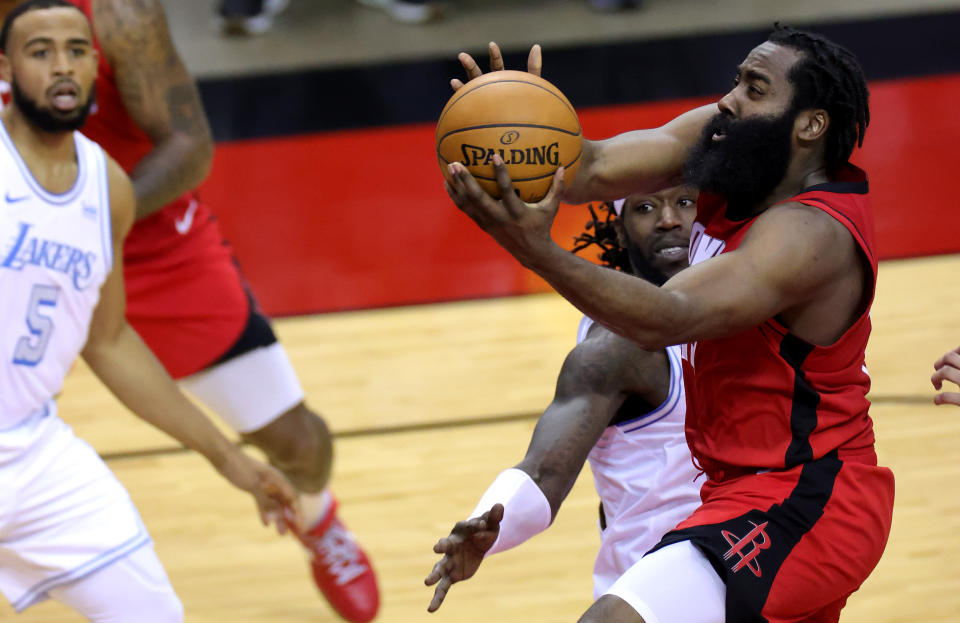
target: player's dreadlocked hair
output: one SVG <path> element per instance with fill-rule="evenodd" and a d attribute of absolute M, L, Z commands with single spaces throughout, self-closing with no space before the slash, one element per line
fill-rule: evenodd
<path fill-rule="evenodd" d="M 27 0 L 15 6 L 6 16 L 0 29 L 0 53 L 6 54 L 6 48 L 8 41 L 9 33 L 13 23 L 17 18 L 26 13 L 35 10 L 39 10 L 53 8 L 71 8 L 79 11 L 80 9 L 74 5 L 64 0 Z"/>
<path fill-rule="evenodd" d="M 769 42 L 794 48 L 802 53 L 802 57 L 791 70 L 788 79 L 795 88 L 793 109 L 823 108 L 831 117 L 826 139 L 826 164 L 828 171 L 835 171 L 847 163 L 855 145 L 862 146 L 866 128 L 869 123 L 869 94 L 862 68 L 853 54 L 847 49 L 819 35 L 799 30 L 776 23 L 773 31 L 768 38 Z"/>
<path fill-rule="evenodd" d="M 601 252 L 598 257 L 602 264 L 629 274 L 634 274 L 627 250 L 621 246 L 614 223 L 618 217 L 612 203 L 602 203 L 600 209 L 606 212 L 605 216 L 602 221 L 592 204 L 588 205 L 592 219 L 585 224 L 585 232 L 574 239 L 576 244 L 572 252 L 577 253 L 594 245 L 600 248 Z"/>

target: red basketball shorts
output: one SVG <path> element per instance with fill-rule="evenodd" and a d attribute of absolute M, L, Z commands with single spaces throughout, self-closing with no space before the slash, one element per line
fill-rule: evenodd
<path fill-rule="evenodd" d="M 889 469 L 859 462 L 840 460 L 835 452 L 820 459 L 787 470 L 747 475 L 721 483 L 707 482 L 701 492 L 704 504 L 662 540 L 655 549 L 688 539 L 702 550 L 726 584 L 726 623 L 764 622 L 775 623 L 825 623 L 838 621 L 841 608 L 879 562 L 890 532 L 894 494 L 894 478 Z"/>

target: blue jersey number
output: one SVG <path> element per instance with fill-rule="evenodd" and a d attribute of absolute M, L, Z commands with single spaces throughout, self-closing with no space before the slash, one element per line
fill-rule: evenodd
<path fill-rule="evenodd" d="M 31 335 L 24 335 L 17 342 L 14 354 L 13 363 L 21 365 L 36 366 L 42 359 L 54 328 L 53 319 L 43 312 L 44 307 L 52 308 L 56 305 L 60 288 L 55 286 L 37 284 L 32 290 L 27 312 L 26 323 Z"/>

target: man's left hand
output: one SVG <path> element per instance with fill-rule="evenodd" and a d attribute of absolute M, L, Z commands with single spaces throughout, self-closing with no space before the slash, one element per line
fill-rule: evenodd
<path fill-rule="evenodd" d="M 513 187 L 509 174 L 501 158 L 495 154 L 493 161 L 497 183 L 502 197 L 499 201 L 487 194 L 462 164 L 457 161 L 448 165 L 451 181 L 444 182 L 447 193 L 458 207 L 526 267 L 533 268 L 554 244 L 550 232 L 564 187 L 564 168 L 560 167 L 555 173 L 552 184 L 547 194 L 540 202 L 529 204 L 520 199 Z"/>

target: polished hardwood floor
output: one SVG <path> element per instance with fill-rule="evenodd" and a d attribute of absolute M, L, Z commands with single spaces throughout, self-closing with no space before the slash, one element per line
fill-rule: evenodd
<path fill-rule="evenodd" d="M 555 294 L 285 319 L 276 324 L 312 403 L 325 414 L 337 436 L 334 484 L 345 520 L 369 550 L 380 577 L 383 605 L 379 622 L 574 621 L 590 603 L 592 562 L 597 546 L 596 499 L 588 469 L 584 471 L 551 529 L 522 547 L 487 560 L 474 580 L 454 587 L 441 611 L 430 616 L 424 611 L 432 593 L 421 581 L 436 559 L 431 545 L 470 510 L 494 476 L 522 456 L 538 413 L 551 399 L 556 372 L 574 339 L 579 314 Z M 874 333 L 867 361 L 874 383 L 871 395 L 881 461 L 894 469 L 898 481 L 894 528 L 883 560 L 844 611 L 844 623 L 920 622 L 943 623 L 960 621 L 960 409 L 932 406 L 932 361 L 960 342 L 956 284 L 960 255 L 883 263 L 873 316 Z M 338 621 L 308 581 L 305 559 L 292 539 L 277 536 L 259 526 L 250 500 L 221 481 L 202 461 L 127 414 L 80 363 L 72 373 L 60 401 L 62 416 L 99 450 L 130 491 L 156 541 L 156 548 L 185 606 L 188 621 L 212 623 Z M 49 601 L 16 617 L 5 602 L 0 605 L 0 620 L 36 623 L 78 621 L 80 617 Z"/>

